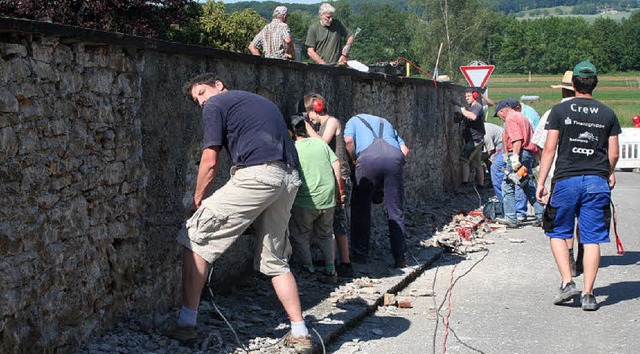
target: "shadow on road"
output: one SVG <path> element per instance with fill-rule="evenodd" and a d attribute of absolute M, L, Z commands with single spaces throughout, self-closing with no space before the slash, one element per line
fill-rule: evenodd
<path fill-rule="evenodd" d="M 623 256 L 614 255 L 604 256 L 601 257 L 600 266 L 601 268 L 613 265 L 629 265 L 638 264 L 640 261 L 640 252 L 632 251 L 626 251 Z"/>
<path fill-rule="evenodd" d="M 604 287 L 600 287 L 595 290 L 596 295 L 603 295 L 607 296 L 606 300 L 600 302 L 600 306 L 606 306 L 615 304 L 623 301 L 635 299 L 640 298 L 640 281 L 631 281 L 627 282 L 620 282 L 611 284 Z"/>

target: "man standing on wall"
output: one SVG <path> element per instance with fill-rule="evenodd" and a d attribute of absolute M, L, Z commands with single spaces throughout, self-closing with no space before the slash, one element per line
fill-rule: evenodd
<path fill-rule="evenodd" d="M 347 62 L 353 38 L 352 33 L 338 20 L 333 18 L 335 8 L 328 3 L 323 3 L 319 9 L 320 20 L 312 24 L 308 31 L 305 43 L 309 57 L 317 64 L 343 64 Z M 343 44 L 346 38 L 346 44 Z"/>
<path fill-rule="evenodd" d="M 260 49 L 264 50 L 264 58 L 295 59 L 295 50 L 293 42 L 290 35 L 290 31 L 289 27 L 286 23 L 288 14 L 286 6 L 279 6 L 274 9 L 272 22 L 264 26 L 262 30 L 254 37 L 253 41 L 249 44 L 248 48 L 253 55 L 260 56 Z"/>
<path fill-rule="evenodd" d="M 297 170 L 299 163 L 294 144 L 289 135 L 283 118 L 277 106 L 263 97 L 245 91 L 229 91 L 221 80 L 209 72 L 194 78 L 184 86 L 184 92 L 202 108 L 204 139 L 194 198 L 195 212 L 186 224 L 187 234 L 181 234 L 178 240 L 184 247 L 182 276 L 183 284 L 183 304 L 178 317 L 176 327 L 166 335 L 184 341 L 189 341 L 197 338 L 196 321 L 201 292 L 207 279 L 207 267 L 212 263 L 253 223 L 255 242 L 254 264 L 264 275 L 271 276 L 274 289 L 291 321 L 291 330 L 285 339 L 284 344 L 302 352 L 311 353 L 312 347 L 311 338 L 302 316 L 300 300 L 295 279 L 290 271 L 288 261 L 291 251 L 287 230 L 291 207 L 301 182 Z M 207 198 L 208 192 L 216 178 L 221 147 L 226 147 L 233 164 L 230 181 Z"/>
<path fill-rule="evenodd" d="M 550 240 L 550 246 L 562 279 L 562 284 L 553 302 L 558 304 L 571 299 L 580 293 L 572 279 L 568 247 L 566 241 L 573 237 L 576 216 L 580 230 L 580 241 L 584 246 L 584 286 L 581 298 L 581 306 L 583 310 L 592 311 L 598 308 L 593 289 L 600 261 L 600 244 L 608 242 L 611 214 L 611 191 L 616 181 L 614 171 L 618 158 L 618 136 L 621 130 L 617 116 L 609 107 L 593 99 L 592 93 L 598 82 L 596 68 L 588 60 L 577 64 L 573 70 L 572 84 L 575 90 L 575 98 L 552 107 L 546 126 L 548 133 L 542 157 L 536 196 L 539 201 L 546 204 L 543 229 Z M 544 186 L 547 176 L 558 148 L 558 156 L 550 193 Z"/>
<path fill-rule="evenodd" d="M 351 220 L 351 237 L 352 261 L 359 263 L 366 263 L 369 252 L 371 229 L 371 204 L 375 191 L 379 186 L 383 186 L 384 192 L 384 201 L 388 216 L 389 236 L 391 251 L 395 261 L 395 268 L 402 268 L 407 266 L 406 254 L 407 248 L 405 237 L 404 214 L 404 191 L 403 168 L 409 149 L 390 123 L 386 119 L 368 114 L 360 114 L 351 118 L 346 124 L 344 136 L 346 147 L 351 159 L 355 161 L 355 180 L 353 192 Z"/>

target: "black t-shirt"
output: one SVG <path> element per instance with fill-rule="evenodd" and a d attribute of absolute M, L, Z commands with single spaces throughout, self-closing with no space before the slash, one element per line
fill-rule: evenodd
<path fill-rule="evenodd" d="M 544 129 L 551 130 L 559 130 L 558 157 L 553 181 L 557 181 L 567 177 L 583 175 L 598 175 L 607 179 L 609 176 L 608 137 L 622 134 L 619 122 L 614 112 L 607 106 L 596 100 L 588 98 L 576 98 L 553 106 Z"/>
<path fill-rule="evenodd" d="M 470 139 L 476 142 L 480 142 L 484 140 L 485 130 L 485 125 L 484 110 L 480 104 L 477 103 L 468 108 L 468 110 L 476 115 L 476 120 L 466 119 L 465 134 L 465 141 Z"/>
<path fill-rule="evenodd" d="M 294 143 L 288 133 L 283 116 L 276 105 L 262 96 L 243 91 L 227 91 L 209 98 L 204 105 L 202 116 L 204 129 L 203 140 L 203 148 L 215 146 L 223 146 L 228 150 L 233 164 L 239 166 L 250 166 L 275 161 L 282 161 L 297 168 L 299 164 L 297 153 Z"/>

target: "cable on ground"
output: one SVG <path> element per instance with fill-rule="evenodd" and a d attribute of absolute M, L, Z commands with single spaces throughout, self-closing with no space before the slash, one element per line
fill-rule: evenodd
<path fill-rule="evenodd" d="M 471 266 L 470 268 L 453 280 L 453 275 L 456 268 L 457 264 L 453 267 L 451 274 L 451 278 L 449 287 L 442 302 L 436 311 L 435 326 L 432 341 L 432 353 L 435 354 L 438 327 L 440 318 L 445 326 L 445 334 L 442 353 L 446 353 L 446 342 L 449 329 L 450 329 L 457 341 L 464 346 L 476 352 L 484 354 L 482 350 L 472 347 L 460 339 L 452 328 L 449 328 L 449 324 L 448 320 L 451 312 L 451 294 L 454 287 L 459 280 L 468 274 L 481 262 L 488 256 L 490 251 L 487 249 L 484 255 Z M 436 268 L 432 285 L 432 289 L 434 296 L 433 298 L 434 308 L 436 304 L 435 295 L 435 285 L 440 264 Z M 442 308 L 448 300 L 447 316 L 442 316 L 440 312 Z"/>

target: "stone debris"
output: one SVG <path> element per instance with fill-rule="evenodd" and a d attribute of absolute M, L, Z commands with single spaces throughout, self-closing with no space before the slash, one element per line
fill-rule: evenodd
<path fill-rule="evenodd" d="M 215 298 L 210 300 L 206 289 L 199 308 L 198 325 L 199 336 L 197 343 L 187 346 L 161 335 L 163 326 L 175 318 L 178 307 L 165 313 L 132 314 L 131 318 L 116 325 L 114 329 L 98 338 L 94 338 L 84 347 L 78 350 L 78 354 L 111 353 L 155 353 L 159 354 L 180 353 L 287 354 L 296 352 L 283 346 L 282 339 L 290 329 L 287 316 L 275 295 L 269 278 L 256 273 L 247 276 L 243 281 L 228 286 L 225 292 L 213 290 Z M 305 318 L 315 343 L 320 343 L 320 337 L 325 338 L 335 329 L 344 327 L 350 319 L 361 316 L 384 296 L 385 303 L 394 305 L 377 308 L 390 316 L 401 316 L 404 309 L 412 307 L 411 298 L 434 295 L 429 289 L 406 289 L 402 298 L 385 292 L 411 271 L 410 267 L 402 270 L 395 269 L 389 250 L 388 229 L 385 212 L 382 206 L 374 205 L 371 252 L 367 264 L 353 264 L 358 277 L 348 280 L 342 280 L 336 285 L 329 285 L 305 279 L 297 279 Z M 478 223 L 480 217 L 462 213 L 451 213 L 462 205 L 477 205 L 477 197 L 458 195 L 452 198 L 432 199 L 428 202 L 419 201 L 405 207 L 407 238 L 410 266 L 418 265 L 421 253 L 433 255 L 437 253 L 433 246 L 455 248 L 460 252 L 478 252 L 488 244 L 487 235 L 501 229 L 482 225 L 472 230 L 470 239 L 460 241 L 455 238 L 459 224 L 470 226 Z M 368 332 L 372 337 L 379 337 L 385 333 L 379 328 Z M 354 353 L 361 352 L 357 340 L 349 343 Z M 435 309 L 428 309 L 426 318 L 436 318 Z M 217 312 L 216 307 L 229 322 L 233 332 Z"/>
<path fill-rule="evenodd" d="M 435 294 L 432 290 L 428 289 L 410 289 L 409 291 L 409 295 L 415 297 L 430 297 L 435 296 Z"/>
<path fill-rule="evenodd" d="M 524 239 L 520 239 L 510 238 L 509 241 L 511 243 L 524 243 L 525 241 Z"/>

